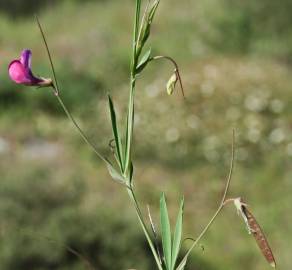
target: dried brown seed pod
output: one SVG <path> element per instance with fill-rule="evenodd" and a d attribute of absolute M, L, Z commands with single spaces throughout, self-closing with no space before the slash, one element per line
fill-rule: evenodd
<path fill-rule="evenodd" d="M 260 226 L 253 215 L 247 207 L 247 204 L 243 202 L 241 198 L 236 198 L 238 199 L 234 199 L 234 203 L 236 208 L 237 208 L 238 213 L 240 213 L 244 220 L 247 226 L 249 233 L 253 235 L 256 241 L 259 248 L 266 259 L 272 267 L 276 268 L 276 264 L 274 256 L 266 237 L 265 236 Z"/>

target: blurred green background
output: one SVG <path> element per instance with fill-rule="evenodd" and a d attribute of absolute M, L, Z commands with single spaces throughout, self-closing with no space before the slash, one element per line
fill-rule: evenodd
<path fill-rule="evenodd" d="M 85 130 L 103 153 L 111 155 L 108 144 L 112 137 L 110 128 L 106 93 L 110 92 L 116 104 L 120 122 L 124 120 L 128 93 L 129 62 L 134 1 L 124 0 L 76 1 L 0 0 L 0 172 L 0 268 L 5 270 L 86 269 L 83 262 L 66 250 L 65 245 L 75 249 L 89 259 L 96 269 L 154 269 L 153 261 L 124 189 L 112 181 L 103 165 L 83 143 L 62 112 L 51 92 L 44 89 L 34 89 L 16 85 L 7 78 L 7 66 L 11 60 L 18 57 L 22 49 L 29 48 L 33 51 L 33 69 L 36 74 L 51 76 L 49 64 L 34 18 L 35 12 L 39 15 L 52 51 L 65 102 Z M 136 102 L 135 139 L 135 169 L 136 188 L 146 216 L 146 204 L 150 204 L 154 219 L 158 223 L 158 205 L 160 191 L 166 191 L 172 222 L 176 215 L 180 196 L 184 193 L 186 202 L 184 236 L 196 238 L 217 207 L 223 190 L 229 164 L 232 127 L 236 127 L 236 163 L 230 195 L 244 197 L 270 240 L 280 269 L 289 269 L 292 232 L 290 213 L 292 184 L 291 174 L 292 148 L 292 79 L 291 75 L 292 51 L 292 2 L 288 0 L 237 1 L 233 0 L 162 0 L 154 25 L 151 40 L 154 53 L 173 56 L 180 64 L 187 100 L 183 101 L 178 90 L 172 97 L 166 95 L 165 84 L 173 69 L 163 62 L 149 66 L 138 83 Z M 269 269 L 252 237 L 248 235 L 245 226 L 232 207 L 227 207 L 201 243 L 205 247 L 194 249 L 187 269 L 198 270 L 255 269 Z M 184 242 L 185 250 L 190 243 Z"/>

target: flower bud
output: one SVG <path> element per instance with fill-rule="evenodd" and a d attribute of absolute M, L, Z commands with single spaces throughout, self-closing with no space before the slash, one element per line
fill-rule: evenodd
<path fill-rule="evenodd" d="M 176 84 L 178 80 L 177 72 L 174 72 L 167 83 L 166 87 L 168 95 L 172 95 L 173 91 L 174 92 Z"/>

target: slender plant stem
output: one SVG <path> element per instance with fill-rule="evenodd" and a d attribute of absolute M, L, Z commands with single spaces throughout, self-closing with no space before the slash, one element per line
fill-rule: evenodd
<path fill-rule="evenodd" d="M 162 264 L 162 257 L 160 253 L 159 246 L 158 238 L 157 235 L 154 223 L 152 219 L 152 218 L 149 205 L 147 205 L 147 208 L 149 220 L 150 224 L 154 239 L 154 243 L 156 247 L 157 254 L 159 258 L 160 264 Z"/>
<path fill-rule="evenodd" d="M 224 207 L 225 206 L 225 202 L 230 186 L 234 166 L 235 152 L 235 131 L 233 128 L 232 135 L 232 143 L 231 156 L 230 167 L 223 195 L 218 208 L 213 216 L 193 243 L 186 254 L 185 255 L 181 262 L 181 263 L 178 267 L 178 268 L 183 265 L 186 261 L 189 255 L 193 249 L 199 242 L 206 233 L 210 228 L 213 223 Z"/>
<path fill-rule="evenodd" d="M 138 59 L 137 58 L 137 42 L 139 31 L 140 14 L 141 6 L 141 0 L 136 0 L 135 19 L 134 24 L 133 45 L 132 43 L 133 48 L 131 64 L 130 89 L 129 95 L 128 112 L 127 118 L 126 139 L 126 143 L 125 154 L 126 160 L 124 169 L 123 174 L 128 180 L 128 184 L 130 184 L 129 174 L 129 170 L 131 161 L 131 152 L 133 136 L 134 114 L 134 99 L 136 83 L 136 67 Z M 159 270 L 163 270 L 160 262 L 159 257 L 156 252 L 155 247 L 152 241 L 149 233 L 143 218 L 143 216 L 134 192 L 132 186 L 128 186 L 128 192 L 129 196 L 135 208 L 137 216 L 144 233 L 154 257 Z"/>
<path fill-rule="evenodd" d="M 154 257 L 159 270 L 163 270 L 163 268 L 161 264 L 159 256 L 151 239 L 150 234 L 145 223 L 145 222 L 136 197 L 135 192 L 134 192 L 132 187 L 129 187 L 128 189 L 128 193 L 133 204 L 135 208 L 136 212 L 138 218 L 144 233 L 147 240 L 150 248 Z"/>
<path fill-rule="evenodd" d="M 131 85 L 129 97 L 128 111 L 127 120 L 126 140 L 126 152 L 125 154 L 126 160 L 124 168 L 124 175 L 125 177 L 129 173 L 129 169 L 131 160 L 132 142 L 133 138 L 134 118 L 134 98 L 135 92 L 136 80 L 135 75 L 131 74 Z"/>
<path fill-rule="evenodd" d="M 55 93 L 59 93 L 59 87 L 58 82 L 54 65 L 52 59 L 51 55 L 46 38 L 42 27 L 38 17 L 36 14 L 35 16 L 37 23 L 39 29 L 44 43 L 45 45 L 48 56 L 50 63 L 51 68 L 52 70 L 55 83 L 56 87 L 54 87 L 54 90 L 57 92 Z"/>
<path fill-rule="evenodd" d="M 230 186 L 231 181 L 234 167 L 235 153 L 235 129 L 233 129 L 232 132 L 232 143 L 231 156 L 230 167 L 229 171 L 225 188 L 224 193 L 222 198 L 221 203 L 220 205 L 224 206 L 224 203 L 226 199 Z"/>
<path fill-rule="evenodd" d="M 60 95 L 60 92 L 57 78 L 54 65 L 53 62 L 49 48 L 43 29 L 39 20 L 37 16 L 35 16 L 36 18 L 37 24 L 41 34 L 48 56 L 53 74 L 54 80 L 54 85 L 52 82 L 52 87 L 55 95 L 58 101 L 62 107 L 64 111 L 73 124 L 74 125 L 81 136 L 86 143 L 86 144 L 90 146 L 97 156 L 108 165 L 112 166 L 111 162 L 106 158 L 101 155 L 97 149 L 82 130 L 78 124 L 65 105 Z"/>
<path fill-rule="evenodd" d="M 130 183 L 129 175 L 129 171 L 131 160 L 131 150 L 133 135 L 134 113 L 134 98 L 136 82 L 136 67 L 138 59 L 137 52 L 137 41 L 139 30 L 140 14 L 141 4 L 141 0 L 136 0 L 136 7 L 134 27 L 133 42 L 133 51 L 131 67 L 131 71 L 129 99 L 127 120 L 126 139 L 126 146 L 125 150 L 126 156 L 126 160 L 125 167 L 123 173 L 124 177 L 128 179 L 128 183 Z M 55 70 L 50 52 L 45 36 L 44 32 L 39 21 L 36 16 L 37 23 L 41 33 L 46 49 L 50 62 L 52 70 L 55 83 L 52 86 L 55 95 L 57 99 L 67 116 L 76 128 L 80 135 L 87 145 L 91 147 L 97 156 L 101 159 L 108 165 L 112 165 L 110 161 L 106 158 L 102 156 L 94 145 L 89 139 L 80 127 L 74 118 L 65 105 L 60 95 L 58 83 Z M 127 185 L 127 188 L 129 196 L 135 208 L 137 216 L 154 257 L 159 270 L 163 270 L 160 260 L 150 236 L 137 200 L 134 192 L 132 186 Z"/>
<path fill-rule="evenodd" d="M 96 155 L 107 164 L 111 165 L 111 162 L 106 158 L 101 155 L 97 149 L 89 139 L 87 136 L 80 127 L 74 118 L 65 105 L 60 95 L 61 94 L 57 94 L 58 92 L 54 87 L 54 92 L 57 99 L 67 116 L 76 128 L 76 129 L 86 144 L 90 146 Z"/>
<path fill-rule="evenodd" d="M 141 4 L 141 0 L 136 0 L 135 18 L 134 25 L 133 44 L 133 48 L 131 66 L 130 87 L 128 109 L 127 121 L 126 138 L 126 143 L 125 154 L 126 160 L 124 169 L 123 174 L 128 180 L 128 185 L 130 182 L 129 175 L 129 171 L 131 160 L 131 152 L 133 136 L 134 116 L 134 99 L 136 83 L 136 68 L 138 59 L 137 54 L 137 43 L 139 31 L 140 16 Z M 159 270 L 163 270 L 160 260 L 150 236 L 137 200 L 132 186 L 128 186 L 128 192 L 129 196 L 135 208 L 137 216 L 150 248 L 152 252 Z"/>
<path fill-rule="evenodd" d="M 126 133 L 126 145 L 125 154 L 126 160 L 124 169 L 123 173 L 126 177 L 128 173 L 129 175 L 129 171 L 131 160 L 131 152 L 133 136 L 134 114 L 134 100 L 136 81 L 136 67 L 138 59 L 137 58 L 137 43 L 139 28 L 140 17 L 141 5 L 141 0 L 136 0 L 134 27 L 132 50 L 131 70 L 130 83 L 129 101 L 128 106 L 127 124 Z"/>

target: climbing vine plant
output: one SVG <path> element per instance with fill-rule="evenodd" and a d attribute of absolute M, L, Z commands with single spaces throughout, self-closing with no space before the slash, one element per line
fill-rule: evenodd
<path fill-rule="evenodd" d="M 157 231 L 148 207 L 148 217 L 151 222 L 147 222 L 141 210 L 140 204 L 135 192 L 134 183 L 136 183 L 133 161 L 133 143 L 135 108 L 135 93 L 137 80 L 142 78 L 143 72 L 147 66 L 159 60 L 167 60 L 173 67 L 173 71 L 166 83 L 166 94 L 171 95 L 178 86 L 185 97 L 180 71 L 176 62 L 171 56 L 153 55 L 149 41 L 152 26 L 161 0 L 149 1 L 145 6 L 144 12 L 142 14 L 142 0 L 136 0 L 133 32 L 130 77 L 130 84 L 127 114 L 123 126 L 118 125 L 113 98 L 108 94 L 108 103 L 112 129 L 113 139 L 110 145 L 113 155 L 112 157 L 104 157 L 80 127 L 66 106 L 62 96 L 62 91 L 57 76 L 45 34 L 38 18 L 36 19 L 48 56 L 52 71 L 52 78 L 37 77 L 32 73 L 31 62 L 32 52 L 28 49 L 23 50 L 19 59 L 13 60 L 8 67 L 10 78 L 16 83 L 29 86 L 44 87 L 51 89 L 58 102 L 84 141 L 104 163 L 107 168 L 112 179 L 118 183 L 128 192 L 129 198 L 136 212 L 138 221 L 146 238 L 158 270 L 184 270 L 190 253 L 206 233 L 226 205 L 232 202 L 245 223 L 249 234 L 253 235 L 263 255 L 272 267 L 276 267 L 274 256 L 266 238 L 261 228 L 245 202 L 240 198 L 229 198 L 228 194 L 233 172 L 235 151 L 235 135 L 233 130 L 230 168 L 226 181 L 225 190 L 217 210 L 203 230 L 193 241 L 190 247 L 184 255 L 181 251 L 183 240 L 184 200 L 183 196 L 179 205 L 177 217 L 174 229 L 171 229 L 167 207 L 166 196 L 162 193 L 160 199 L 160 236 L 157 235 Z M 163 240 L 161 245 L 159 239 Z"/>

